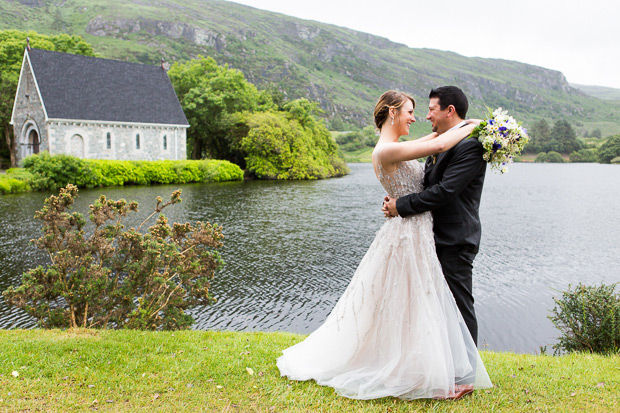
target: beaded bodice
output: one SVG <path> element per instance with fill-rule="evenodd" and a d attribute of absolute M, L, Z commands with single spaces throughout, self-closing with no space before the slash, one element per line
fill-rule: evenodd
<path fill-rule="evenodd" d="M 423 164 L 416 160 L 406 161 L 401 162 L 395 171 L 391 172 L 385 171 L 379 159 L 377 151 L 381 149 L 377 147 L 373 156 L 376 167 L 375 171 L 380 182 L 390 197 L 397 198 L 408 194 L 421 192 L 423 188 L 424 169 Z"/>

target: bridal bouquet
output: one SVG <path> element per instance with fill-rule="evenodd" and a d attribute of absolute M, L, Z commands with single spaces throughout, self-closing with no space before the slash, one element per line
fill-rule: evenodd
<path fill-rule="evenodd" d="M 491 169 L 498 171 L 502 174 L 507 172 L 509 164 L 513 162 L 513 157 L 520 154 L 529 139 L 527 134 L 527 130 L 504 110 L 500 107 L 493 111 L 489 110 L 489 118 L 482 121 L 472 132 L 470 137 L 477 138 L 482 144 L 484 148 L 483 158 L 491 165 Z"/>

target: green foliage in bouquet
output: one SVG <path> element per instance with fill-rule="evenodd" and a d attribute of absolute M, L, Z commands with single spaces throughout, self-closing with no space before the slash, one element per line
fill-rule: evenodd
<path fill-rule="evenodd" d="M 87 236 L 85 230 L 87 222 L 82 214 L 70 211 L 78 192 L 77 186 L 67 185 L 58 196 L 51 195 L 34 217 L 43 223 L 43 236 L 33 241 L 38 248 L 47 252 L 51 260 L 49 265 L 35 268 L 22 275 L 22 285 L 8 288 L 3 294 L 8 303 L 21 309 L 38 320 L 41 326 L 47 328 L 68 327 L 164 330 L 186 329 L 195 321 L 185 310 L 198 305 L 206 305 L 215 301 L 209 292 L 209 281 L 224 264 L 217 250 L 222 246 L 222 227 L 201 222 L 169 225 L 166 217 L 160 214 L 154 225 L 141 233 L 142 226 L 168 206 L 181 202 L 180 190 L 174 191 L 166 204 L 159 196 L 154 212 L 137 228 L 125 229 L 123 219 L 138 209 L 138 203 L 122 200 L 114 201 L 102 196 L 90 207 L 90 220 L 95 229 Z"/>
<path fill-rule="evenodd" d="M 556 353 L 563 351 L 570 352 L 617 353 L 620 348 L 620 295 L 615 292 L 616 283 L 612 285 L 588 286 L 580 284 L 573 290 L 564 291 L 560 300 L 554 297 L 555 305 L 549 318 L 562 334 L 559 338 L 559 342 L 554 347 Z"/>

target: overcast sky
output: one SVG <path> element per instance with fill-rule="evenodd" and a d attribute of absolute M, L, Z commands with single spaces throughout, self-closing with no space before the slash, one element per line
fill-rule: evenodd
<path fill-rule="evenodd" d="M 462 55 L 514 60 L 561 71 L 570 83 L 620 88 L 620 0 L 594 0 L 574 2 L 554 0 L 479 0 L 459 1 L 373 0 L 235 0 L 235 2 L 300 18 L 333 24 L 376 35 L 416 48 L 428 48 L 452 51 Z"/>

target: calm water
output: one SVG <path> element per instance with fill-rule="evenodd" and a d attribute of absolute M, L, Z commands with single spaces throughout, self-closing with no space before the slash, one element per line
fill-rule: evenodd
<path fill-rule="evenodd" d="M 166 196 L 180 186 L 183 190 L 183 203 L 169 208 L 166 213 L 172 221 L 208 220 L 223 225 L 226 238 L 222 253 L 227 264 L 212 283 L 212 291 L 219 300 L 215 305 L 194 310 L 196 329 L 258 330 L 309 333 L 319 326 L 340 296 L 384 219 L 379 209 L 384 192 L 376 180 L 370 164 L 351 164 L 352 173 L 346 177 L 315 182 L 261 182 L 114 188 L 81 191 L 76 210 L 86 212 L 88 205 L 101 193 L 113 199 L 124 198 L 139 201 L 143 218 L 158 195 Z M 593 284 L 620 282 L 619 204 L 620 184 L 620 166 L 592 164 L 515 164 L 505 176 L 488 173 L 482 201 L 483 241 L 474 268 L 475 297 L 480 326 L 479 344 L 490 349 L 533 353 L 553 344 L 558 333 L 547 318 L 555 295 L 578 282 Z M 45 194 L 0 195 L 0 289 L 19 283 L 21 272 L 47 262 L 45 255 L 29 244 L 29 240 L 39 236 L 40 225 L 32 219 L 35 210 L 40 209 Z M 0 328 L 32 328 L 36 324 L 25 314 L 0 302 Z"/>

